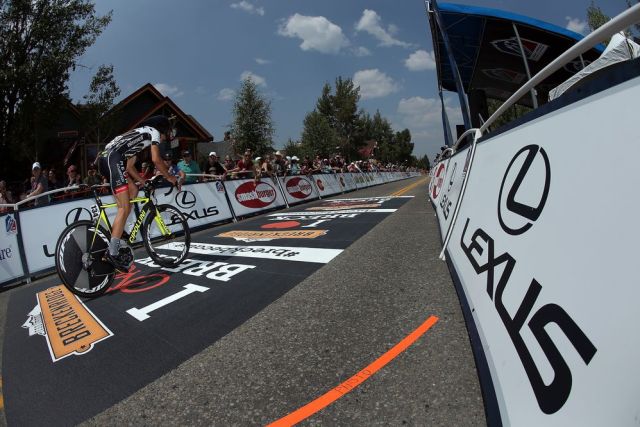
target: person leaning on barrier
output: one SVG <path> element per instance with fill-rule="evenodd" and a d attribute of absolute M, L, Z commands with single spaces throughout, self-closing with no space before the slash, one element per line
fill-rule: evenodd
<path fill-rule="evenodd" d="M 201 174 L 201 170 L 197 163 L 193 159 L 191 152 L 188 150 L 184 150 L 182 154 L 183 158 L 178 164 L 179 169 L 183 171 L 186 175 L 193 174 Z M 185 183 L 194 183 L 200 181 L 200 178 L 195 176 L 187 176 Z"/>
<path fill-rule="evenodd" d="M 287 163 L 285 159 L 283 157 L 281 152 L 276 150 L 275 155 L 275 159 L 273 163 L 273 165 L 274 171 L 276 175 L 281 176 L 285 175 L 287 168 Z"/>
<path fill-rule="evenodd" d="M 3 179 L 1 182 L 0 180 L 0 205 L 4 204 L 13 204 L 14 202 L 12 195 L 10 191 L 8 191 L 6 183 Z M 0 213 L 3 213 L 9 211 L 9 207 L 2 207 L 0 206 Z"/>
<path fill-rule="evenodd" d="M 301 172 L 301 168 L 299 162 L 299 158 L 296 156 L 292 156 L 291 159 L 291 163 L 289 167 L 289 175 L 299 175 Z"/>
<path fill-rule="evenodd" d="M 171 153 L 165 153 L 162 157 L 165 165 L 170 175 L 180 179 L 181 181 L 185 181 L 185 176 L 184 172 L 180 170 L 176 164 L 174 164 L 173 159 Z M 162 175 L 160 170 L 156 169 L 155 175 Z"/>
<path fill-rule="evenodd" d="M 55 169 L 51 168 L 48 173 L 48 189 L 50 190 L 54 190 L 60 188 L 62 188 L 62 183 L 58 180 Z"/>
<path fill-rule="evenodd" d="M 221 181 L 226 179 L 227 171 L 224 166 L 220 163 L 216 152 L 209 152 L 208 165 L 206 172 L 211 175 L 215 175 L 220 176 Z M 211 177 L 210 180 L 214 180 Z"/>
<path fill-rule="evenodd" d="M 30 192 L 26 196 L 26 198 L 31 198 L 38 195 L 48 191 L 48 182 L 46 178 L 42 175 L 41 170 L 41 166 L 39 162 L 35 162 L 32 166 L 32 173 L 31 188 Z M 42 196 L 34 200 L 34 206 L 41 206 L 49 202 L 49 196 Z"/>
<path fill-rule="evenodd" d="M 97 185 L 101 185 L 103 182 L 103 178 L 97 173 L 97 169 L 95 165 L 96 164 L 89 164 L 88 168 L 87 177 L 84 178 L 83 183 L 89 186 Z"/>
<path fill-rule="evenodd" d="M 260 165 L 260 170 L 261 176 L 266 177 L 273 177 L 274 175 L 274 169 L 272 163 L 270 154 L 266 154 L 264 158 L 261 160 Z"/>
<path fill-rule="evenodd" d="M 254 170 L 254 165 L 251 159 L 251 151 L 247 150 L 244 154 L 243 158 L 238 161 L 235 168 L 233 170 L 239 178 L 249 178 Z"/>

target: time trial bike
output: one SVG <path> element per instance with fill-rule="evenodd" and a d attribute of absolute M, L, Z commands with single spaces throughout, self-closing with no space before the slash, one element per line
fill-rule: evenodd
<path fill-rule="evenodd" d="M 104 294 L 112 283 L 116 270 L 112 263 L 104 258 L 109 245 L 111 233 L 111 224 L 105 210 L 118 207 L 116 203 L 103 203 L 99 192 L 105 186 L 95 185 L 90 187 L 97 203 L 91 207 L 93 220 L 82 220 L 71 224 L 64 229 L 56 243 L 55 258 L 56 268 L 60 278 L 65 286 L 76 295 L 93 298 Z M 140 203 L 142 206 L 131 229 L 122 236 L 131 244 L 135 244 L 139 233 L 148 254 L 155 263 L 163 267 L 173 268 L 180 264 L 188 255 L 191 241 L 189 227 L 186 219 L 178 209 L 168 204 L 155 204 L 155 190 L 163 177 L 157 176 L 145 182 L 143 188 L 144 196 L 131 199 L 132 204 Z"/>

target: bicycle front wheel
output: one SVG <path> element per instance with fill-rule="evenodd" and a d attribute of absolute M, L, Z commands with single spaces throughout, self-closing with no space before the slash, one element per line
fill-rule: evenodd
<path fill-rule="evenodd" d="M 58 274 L 64 285 L 73 293 L 80 296 L 93 298 L 102 295 L 109 287 L 113 280 L 114 274 L 114 267 L 108 262 L 103 260 L 103 256 L 108 249 L 109 241 L 109 235 L 103 228 L 97 227 L 92 221 L 84 220 L 73 223 L 65 228 L 60 236 L 56 245 L 55 258 L 55 263 Z"/>
<path fill-rule="evenodd" d="M 180 264 L 188 255 L 190 246 L 190 230 L 186 219 L 179 210 L 170 205 L 163 204 L 156 206 L 157 214 L 152 211 L 146 219 L 142 232 L 143 241 L 149 255 L 155 263 L 163 267 L 173 268 Z"/>

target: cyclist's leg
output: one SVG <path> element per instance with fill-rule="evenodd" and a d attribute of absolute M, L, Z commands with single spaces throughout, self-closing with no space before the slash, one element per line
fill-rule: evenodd
<path fill-rule="evenodd" d="M 109 254 L 113 257 L 117 257 L 121 247 L 126 248 L 127 246 L 125 242 L 121 240 L 125 224 L 130 212 L 131 207 L 129 202 L 130 198 L 127 178 L 124 164 L 124 160 L 119 153 L 115 152 L 107 155 L 106 161 L 110 178 L 111 189 L 117 205 L 117 213 L 112 225 L 111 236 L 109 247 Z"/>

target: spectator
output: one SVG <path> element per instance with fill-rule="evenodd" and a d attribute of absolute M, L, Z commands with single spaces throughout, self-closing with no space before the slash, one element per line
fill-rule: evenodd
<path fill-rule="evenodd" d="M 6 182 L 3 180 L 1 181 L 0 182 L 0 205 L 5 204 L 13 204 L 14 202 L 11 192 L 7 190 Z M 0 207 L 0 213 L 3 213 L 9 211 L 9 207 Z"/>
<path fill-rule="evenodd" d="M 287 163 L 285 159 L 284 160 L 282 154 L 280 151 L 276 151 L 275 156 L 275 158 L 273 166 L 274 171 L 276 175 L 281 176 L 285 175 L 287 168 Z"/>
<path fill-rule="evenodd" d="M 38 195 L 48 191 L 48 182 L 46 178 L 42 175 L 41 171 L 41 167 L 39 162 L 35 162 L 32 166 L 31 190 L 26 196 L 26 198 L 31 198 Z M 43 196 L 35 199 L 34 202 L 34 206 L 41 206 L 46 204 L 50 201 L 48 196 Z"/>
<path fill-rule="evenodd" d="M 224 167 L 227 172 L 235 168 L 235 163 L 232 159 L 230 155 L 226 155 L 225 158 L 224 163 Z"/>
<path fill-rule="evenodd" d="M 333 173 L 333 169 L 331 168 L 330 163 L 328 159 L 324 159 L 322 162 L 322 173 Z"/>
<path fill-rule="evenodd" d="M 99 185 L 103 183 L 103 179 L 102 178 L 97 172 L 96 167 L 93 163 L 88 166 L 88 174 L 86 178 L 84 180 L 84 184 L 89 185 L 87 186 Z"/>
<path fill-rule="evenodd" d="M 51 168 L 48 173 L 48 189 L 51 190 L 57 189 L 62 187 L 61 183 L 58 180 L 55 169 Z"/>
<path fill-rule="evenodd" d="M 183 180 L 185 179 L 185 173 L 181 170 L 178 167 L 173 161 L 171 153 L 165 153 L 163 156 L 163 161 L 167 168 L 170 175 L 174 176 Z M 156 175 L 162 175 L 162 173 L 158 170 L 156 170 Z"/>
<path fill-rule="evenodd" d="M 148 162 L 143 162 L 141 168 L 141 170 L 140 177 L 145 181 L 153 177 L 154 175 L 154 170 L 153 165 Z"/>
<path fill-rule="evenodd" d="M 198 182 L 201 178 L 194 176 L 187 176 L 190 174 L 199 174 L 201 173 L 200 169 L 198 165 L 192 158 L 191 152 L 188 150 L 184 150 L 182 154 L 184 159 L 180 161 L 177 166 L 186 175 L 185 183 L 193 183 Z"/>
<path fill-rule="evenodd" d="M 297 156 L 293 156 L 291 159 L 291 163 L 289 169 L 289 174 L 292 175 L 298 175 L 301 173 L 301 169 L 299 164 L 298 162 L 299 160 Z"/>
<path fill-rule="evenodd" d="M 236 167 L 234 170 L 240 178 L 245 178 L 249 177 L 252 172 L 254 171 L 254 167 L 253 163 L 251 159 L 251 151 L 247 150 L 244 154 L 243 158 L 237 162 Z"/>
<path fill-rule="evenodd" d="M 274 168 L 273 168 L 271 156 L 267 153 L 260 163 L 260 172 L 262 176 L 264 176 L 273 177 L 274 175 Z"/>
<path fill-rule="evenodd" d="M 66 178 L 64 183 L 64 187 L 67 187 L 81 184 L 82 182 L 80 175 L 77 171 L 77 167 L 74 165 L 70 165 L 67 170 L 67 178 Z"/>
<path fill-rule="evenodd" d="M 208 167 L 206 172 L 211 175 L 215 175 L 220 176 L 220 180 L 225 180 L 227 172 L 226 168 L 220 163 L 216 152 L 210 152 L 208 160 Z"/>

